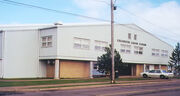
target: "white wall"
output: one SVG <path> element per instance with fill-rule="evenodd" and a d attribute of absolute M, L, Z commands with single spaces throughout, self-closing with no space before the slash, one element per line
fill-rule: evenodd
<path fill-rule="evenodd" d="M 10 31 L 10 30 L 5 32 L 5 38 L 4 59 L 4 78 L 30 78 L 37 77 L 39 73 L 38 74 L 39 70 L 38 68 L 39 64 L 39 48 L 38 50 L 39 42 L 38 44 L 39 38 L 37 33 L 39 32 L 36 30 L 14 30 Z"/>
<path fill-rule="evenodd" d="M 4 43 L 3 37 L 4 33 L 2 32 L 0 32 L 0 78 L 3 78 L 3 68 L 4 70 L 3 63 L 3 41 Z"/>
<path fill-rule="evenodd" d="M 162 41 L 155 37 L 149 33 L 145 32 L 137 27 L 135 25 L 134 28 L 136 29 L 127 28 L 129 27 L 120 26 L 116 26 L 115 30 L 117 31 L 117 30 L 119 31 L 115 33 L 115 40 L 116 42 L 118 40 L 116 39 L 127 40 L 131 42 L 145 43 L 146 45 L 147 46 L 143 46 L 143 55 L 137 55 L 133 53 L 134 49 L 133 47 L 137 45 L 130 44 L 131 46 L 131 54 L 120 53 L 122 57 L 122 60 L 125 62 L 134 63 L 132 62 L 140 63 L 157 64 L 168 64 L 169 56 L 170 56 L 173 49 L 173 47 Z M 156 56 L 152 56 L 152 48 L 163 50 L 168 50 L 169 54 L 168 53 L 168 57 Z M 128 37 L 128 33 L 135 34 L 137 34 L 137 40 L 132 40 L 134 39 L 129 40 Z M 119 45 L 124 43 L 117 42 L 116 43 L 115 45 L 117 50 L 120 50 L 121 46 Z M 139 30 L 136 30 L 137 29 Z"/>
<path fill-rule="evenodd" d="M 94 50 L 94 45 L 95 47 L 94 41 L 97 40 L 109 42 L 110 45 L 110 26 L 108 25 L 63 25 L 58 27 L 58 39 L 57 43 L 58 45 L 57 49 L 58 54 L 58 58 L 63 59 L 85 60 L 97 61 L 97 56 L 99 56 L 104 53 L 103 52 L 97 51 Z M 122 25 L 116 25 L 115 28 L 115 40 L 114 38 L 115 43 L 115 47 L 119 52 L 121 47 L 120 44 L 125 44 L 121 42 L 117 42 L 117 39 L 123 40 L 127 40 L 131 42 L 145 43 L 146 45 L 147 46 L 143 46 L 143 55 L 135 55 L 134 52 L 134 46 L 136 45 L 130 44 L 132 48 L 131 50 L 131 54 L 120 53 L 124 62 L 133 63 L 162 64 L 168 64 L 169 57 L 173 49 L 171 46 L 148 33 L 143 31 L 142 29 L 134 25 L 129 25 L 130 27 L 134 27 L 132 28 L 125 27 Z M 73 38 L 76 37 L 88 39 L 90 39 L 90 50 L 86 50 L 78 49 L 73 48 Z M 159 56 L 159 57 L 152 56 L 152 48 L 155 48 L 163 50 L 168 50 L 169 52 L 169 56 L 167 57 L 163 57 Z M 137 34 L 137 40 L 129 40 L 128 37 L 128 33 L 135 34 Z"/>
<path fill-rule="evenodd" d="M 56 40 L 57 36 L 57 29 L 55 28 L 49 28 L 48 30 L 48 28 L 44 30 L 41 30 L 39 31 L 40 35 L 39 36 L 40 40 L 39 38 L 40 43 L 39 41 L 40 49 L 40 58 L 42 59 L 53 58 L 53 59 L 57 57 L 57 38 Z M 43 37 L 44 36 L 52 36 L 52 42 L 53 40 L 52 45 L 52 47 L 43 48 L 41 45 L 41 37 Z"/>
<path fill-rule="evenodd" d="M 94 45 L 95 40 L 104 41 L 110 42 L 110 30 L 109 26 L 93 25 L 91 26 L 62 26 L 58 27 L 58 57 L 64 59 L 84 60 L 87 60 L 96 61 L 97 57 L 104 53 L 105 52 L 99 51 L 95 51 L 94 49 L 95 43 Z M 79 49 L 75 49 L 73 46 L 74 44 L 73 39 L 74 41 L 74 37 L 89 39 L 90 39 L 90 49 L 88 50 Z"/>
<path fill-rule="evenodd" d="M 2 60 L 0 60 L 0 78 L 3 78 L 3 69 Z"/>
<path fill-rule="evenodd" d="M 3 50 L 2 52 L 3 48 L 3 32 L 0 32 L 0 59 L 2 59 L 3 53 L 2 54 Z"/>
<path fill-rule="evenodd" d="M 38 74 L 39 72 L 38 77 L 46 77 L 46 64 L 48 64 L 44 61 L 40 61 L 39 64 L 39 69 Z"/>

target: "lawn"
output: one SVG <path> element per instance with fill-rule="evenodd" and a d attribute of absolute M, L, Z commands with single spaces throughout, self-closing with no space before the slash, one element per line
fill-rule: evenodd
<path fill-rule="evenodd" d="M 107 78 L 97 78 L 93 79 L 68 79 L 52 80 L 53 79 L 49 80 L 42 80 L 42 81 L 38 79 L 37 82 L 35 78 L 33 81 L 29 81 L 28 79 L 20 81 L 16 80 L 18 79 L 14 80 L 0 81 L 0 87 L 4 87 L 19 86 L 23 86 L 38 85 L 43 85 L 56 84 L 60 84 L 75 83 L 81 83 L 96 82 L 107 82 L 111 80 Z M 115 80 L 120 81 L 127 81 L 142 80 L 151 80 L 151 78 L 147 79 L 146 77 L 146 79 L 142 78 L 120 78 Z"/>

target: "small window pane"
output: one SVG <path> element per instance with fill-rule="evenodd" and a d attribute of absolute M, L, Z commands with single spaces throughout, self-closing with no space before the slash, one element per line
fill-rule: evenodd
<path fill-rule="evenodd" d="M 52 46 L 52 42 L 48 42 L 48 47 Z"/>
<path fill-rule="evenodd" d="M 52 36 L 48 36 L 48 41 L 52 41 Z"/>
<path fill-rule="evenodd" d="M 134 38 L 134 40 L 137 40 L 137 35 L 135 33 Z"/>
<path fill-rule="evenodd" d="M 46 41 L 46 37 L 42 37 L 42 41 L 45 42 Z"/>
<path fill-rule="evenodd" d="M 128 33 L 128 39 L 131 39 L 131 33 Z"/>
<path fill-rule="evenodd" d="M 42 43 L 42 47 L 46 47 L 46 43 Z"/>

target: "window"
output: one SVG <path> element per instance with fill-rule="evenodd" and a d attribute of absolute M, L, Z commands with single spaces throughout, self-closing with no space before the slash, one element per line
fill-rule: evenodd
<path fill-rule="evenodd" d="M 164 57 L 168 57 L 168 51 L 166 50 L 161 50 L 161 56 Z"/>
<path fill-rule="evenodd" d="M 131 51 L 131 45 L 121 44 L 121 47 L 120 52 L 123 53 L 129 53 L 130 55 Z"/>
<path fill-rule="evenodd" d="M 98 65 L 96 64 L 95 63 L 93 69 L 98 70 Z"/>
<path fill-rule="evenodd" d="M 156 73 L 161 73 L 161 71 L 159 70 L 155 70 Z"/>
<path fill-rule="evenodd" d="M 75 37 L 74 40 L 74 48 L 79 49 L 85 49 L 89 50 L 90 44 L 90 40 L 88 39 L 79 38 Z"/>
<path fill-rule="evenodd" d="M 52 36 L 45 36 L 41 37 L 41 45 L 43 48 L 52 47 Z"/>
<path fill-rule="evenodd" d="M 152 52 L 152 56 L 159 56 L 160 54 L 160 50 L 158 49 L 154 49 L 153 47 Z"/>
<path fill-rule="evenodd" d="M 134 40 L 137 40 L 137 36 L 138 35 L 134 34 Z"/>
<path fill-rule="evenodd" d="M 128 33 L 128 39 L 131 39 L 131 33 Z"/>
<path fill-rule="evenodd" d="M 143 47 L 135 46 L 134 47 L 134 54 L 137 54 L 142 55 L 143 53 Z"/>
<path fill-rule="evenodd" d="M 155 70 L 150 70 L 149 73 L 155 73 Z"/>
<path fill-rule="evenodd" d="M 108 46 L 108 43 L 103 41 L 99 41 L 95 40 L 95 45 L 94 49 L 98 51 L 104 51 L 106 49 L 104 48 Z"/>

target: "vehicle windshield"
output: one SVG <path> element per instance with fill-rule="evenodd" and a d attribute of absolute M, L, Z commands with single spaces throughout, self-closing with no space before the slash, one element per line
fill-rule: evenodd
<path fill-rule="evenodd" d="M 169 73 L 165 70 L 162 70 L 162 73 Z"/>

